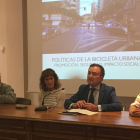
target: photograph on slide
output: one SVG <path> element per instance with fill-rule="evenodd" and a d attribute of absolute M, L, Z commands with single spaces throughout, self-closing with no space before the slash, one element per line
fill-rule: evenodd
<path fill-rule="evenodd" d="M 64 53 L 74 53 L 97 52 L 112 52 L 133 51 L 140 51 L 140 18 L 139 14 L 140 2 L 139 0 L 42 0 L 42 30 L 43 50 L 43 54 Z M 48 46 L 52 46 L 49 49 Z"/>

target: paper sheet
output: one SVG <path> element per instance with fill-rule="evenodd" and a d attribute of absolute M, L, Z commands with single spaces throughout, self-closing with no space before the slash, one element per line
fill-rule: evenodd
<path fill-rule="evenodd" d="M 70 112 L 76 112 L 87 115 L 93 115 L 98 113 L 99 112 L 94 112 L 84 109 L 73 109 L 69 110 L 66 111 Z"/>

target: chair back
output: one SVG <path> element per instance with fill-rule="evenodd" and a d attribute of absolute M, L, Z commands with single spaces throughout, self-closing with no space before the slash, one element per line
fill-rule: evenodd
<path fill-rule="evenodd" d="M 126 106 L 124 105 L 122 105 L 122 111 L 126 111 Z"/>
<path fill-rule="evenodd" d="M 31 100 L 26 98 L 17 97 L 16 104 L 31 105 Z"/>

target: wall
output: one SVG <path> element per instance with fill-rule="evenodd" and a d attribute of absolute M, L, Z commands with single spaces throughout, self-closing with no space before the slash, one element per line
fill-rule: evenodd
<path fill-rule="evenodd" d="M 4 46 L 5 47 L 5 51 L 4 52 L 0 51 L 0 71 L 2 76 L 2 82 L 9 84 L 13 87 L 17 96 L 19 96 L 23 97 L 24 95 L 24 76 L 23 69 L 24 71 L 23 58 L 23 38 L 22 11 L 22 0 L 0 0 L 0 24 L 1 22 L 0 29 L 0 46 Z"/>
<path fill-rule="evenodd" d="M 6 47 L 6 21 L 5 10 L 6 12 L 5 7 L 5 2 L 4 0 L 0 0 L 0 47 L 2 46 Z M 7 62 L 6 64 L 7 60 L 7 51 L 1 51 L 0 49 L 0 72 L 2 76 L 0 77 L 2 77 L 2 81 L 7 82 Z"/>

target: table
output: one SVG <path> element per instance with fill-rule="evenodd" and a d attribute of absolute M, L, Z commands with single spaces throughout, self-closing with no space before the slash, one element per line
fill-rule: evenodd
<path fill-rule="evenodd" d="M 5 104 L 0 104 L 0 140 L 140 140 L 140 118 L 137 118 L 129 116 L 129 112 L 125 111 L 119 112 L 100 112 L 97 114 L 91 116 L 83 115 L 66 115 L 58 114 L 58 113 L 63 111 L 66 109 L 62 108 L 55 108 L 49 109 L 46 111 L 38 112 L 40 111 L 36 112 L 34 110 L 36 106 L 30 105 L 26 105 L 28 109 L 16 109 L 15 106 L 17 105 Z"/>

